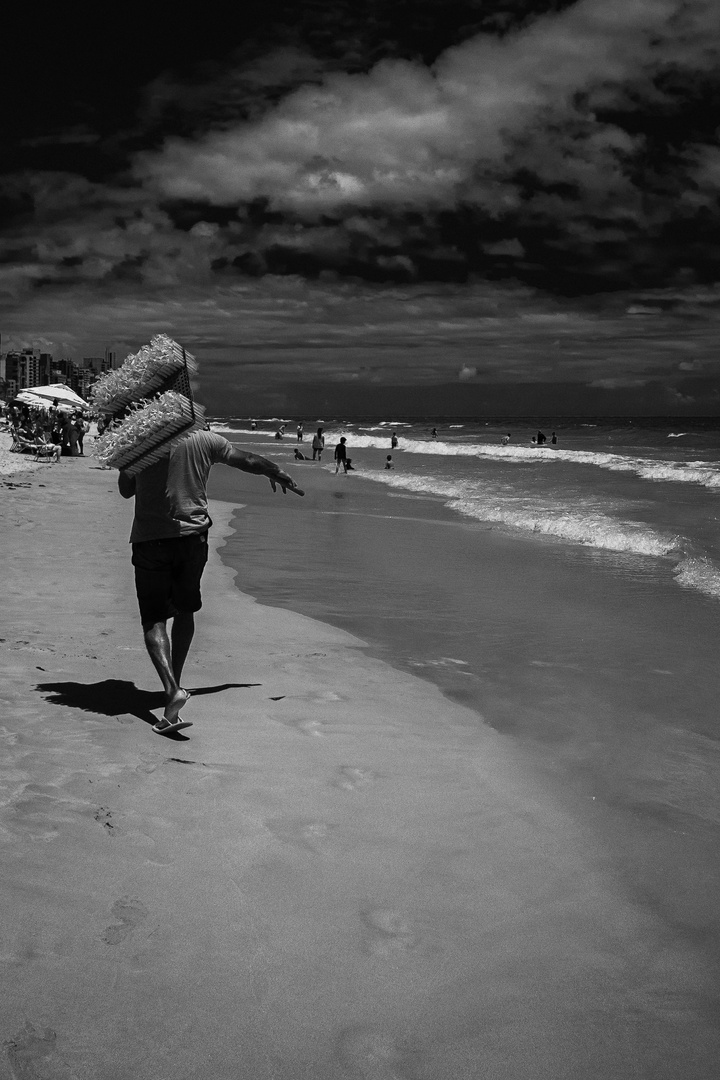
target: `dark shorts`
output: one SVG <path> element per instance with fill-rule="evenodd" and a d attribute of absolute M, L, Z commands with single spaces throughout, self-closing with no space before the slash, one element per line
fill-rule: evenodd
<path fill-rule="evenodd" d="M 208 557 L 208 533 L 204 533 L 188 536 L 148 541 L 132 544 L 132 562 L 135 569 L 135 583 L 142 625 L 167 620 L 179 612 L 196 612 L 202 607 L 200 582 Z"/>

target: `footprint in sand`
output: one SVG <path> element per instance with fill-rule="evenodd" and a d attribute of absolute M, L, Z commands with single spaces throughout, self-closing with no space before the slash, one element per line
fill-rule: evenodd
<path fill-rule="evenodd" d="M 276 717 L 278 722 L 297 731 L 303 735 L 312 737 L 322 736 L 326 725 L 321 721 L 308 718 L 288 718 Z"/>
<path fill-rule="evenodd" d="M 321 736 L 325 733 L 323 730 L 325 726 L 321 721 L 307 719 L 299 722 L 296 726 L 301 733 L 308 736 Z"/>
<path fill-rule="evenodd" d="M 109 835 L 113 835 L 116 827 L 112 821 L 112 813 L 107 807 L 100 807 L 93 814 L 94 820 L 98 822 L 105 830 Z"/>
<path fill-rule="evenodd" d="M 343 766 L 338 770 L 338 774 L 333 782 L 333 786 L 346 790 L 353 790 L 362 789 L 373 785 L 379 775 L 369 769 L 364 769 L 347 766 Z"/>
<path fill-rule="evenodd" d="M 142 902 L 138 899 L 124 897 L 115 902 L 111 910 L 112 916 L 119 921 L 119 925 L 108 927 L 102 935 L 102 940 L 109 945 L 116 945 L 120 943 L 134 931 L 148 916 L 148 911 Z"/>
<path fill-rule="evenodd" d="M 283 818 L 265 822 L 266 826 L 273 835 L 279 840 L 318 854 L 323 851 L 323 843 L 335 827 L 323 822 L 311 821 L 300 819 L 286 819 Z"/>
<path fill-rule="evenodd" d="M 38 1030 L 28 1021 L 15 1038 L 4 1043 L 13 1080 L 76 1080 L 76 1075 L 64 1061 L 59 1057 L 56 1046 L 57 1040 L 56 1032 L 49 1028 Z"/>
<path fill-rule="evenodd" d="M 337 1045 L 337 1055 L 345 1069 L 350 1068 L 352 1076 L 362 1080 L 403 1080 L 409 1076 L 408 1067 L 410 1055 L 409 1047 L 388 1032 L 369 1027 L 351 1029 L 341 1033 Z"/>
<path fill-rule="evenodd" d="M 363 926 L 362 951 L 368 954 L 378 956 L 386 956 L 394 953 L 408 951 L 416 946 L 416 938 L 407 920 L 399 913 L 385 907 L 374 907 L 361 910 L 360 917 Z"/>
<path fill-rule="evenodd" d="M 147 762 L 139 765 L 135 767 L 135 772 L 139 774 L 151 774 L 156 771 L 157 767 L 157 763 Z"/>

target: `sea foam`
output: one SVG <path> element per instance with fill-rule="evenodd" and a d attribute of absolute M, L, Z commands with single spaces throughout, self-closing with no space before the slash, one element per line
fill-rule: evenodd
<path fill-rule="evenodd" d="M 559 541 L 611 552 L 669 560 L 675 564 L 672 573 L 678 585 L 696 590 L 713 599 L 720 599 L 720 567 L 709 556 L 692 552 L 692 546 L 684 537 L 660 532 L 645 524 L 615 518 L 597 508 L 589 498 L 566 503 L 556 500 L 537 501 L 525 496 L 516 496 L 497 488 L 478 490 L 472 481 L 449 481 L 436 477 L 406 475 L 372 471 L 371 477 L 397 490 L 412 492 L 412 497 L 440 496 L 447 507 L 467 517 Z"/>
<path fill-rule="evenodd" d="M 643 524 L 619 520 L 597 510 L 589 500 L 584 504 L 575 499 L 571 505 L 560 502 L 536 501 L 524 496 L 513 496 L 496 488 L 490 490 L 485 484 L 481 490 L 471 481 L 449 481 L 434 477 L 403 475 L 377 471 L 372 473 L 372 477 L 394 488 L 400 488 L 416 493 L 441 496 L 449 508 L 475 520 L 497 523 L 508 527 L 573 543 L 613 551 L 656 557 L 664 557 L 684 550 L 684 541 L 678 536 L 664 535 Z"/>
<path fill-rule="evenodd" d="M 439 457 L 472 457 L 510 464 L 531 462 L 549 466 L 559 463 L 593 466 L 615 472 L 629 472 L 649 481 L 691 483 L 712 489 L 720 489 L 720 466 L 714 463 L 677 461 L 664 459 L 660 460 L 596 451 L 573 450 L 541 446 L 508 446 L 452 442 L 437 440 L 413 440 L 400 435 L 397 449 L 406 453 Z M 387 449 L 391 446 L 388 435 L 380 437 L 339 430 L 338 435 L 344 433 L 353 447 Z M 326 432 L 326 439 L 329 443 L 336 438 L 335 432 Z"/>

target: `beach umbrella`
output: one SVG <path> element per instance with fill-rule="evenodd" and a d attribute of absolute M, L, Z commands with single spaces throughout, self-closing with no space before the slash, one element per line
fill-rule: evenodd
<path fill-rule="evenodd" d="M 21 391 L 13 400 L 22 404 L 29 405 L 36 407 L 48 408 L 49 402 L 45 399 L 38 397 L 27 391 Z"/>
<path fill-rule="evenodd" d="M 42 409 L 48 411 L 51 406 L 53 399 L 37 396 L 28 390 L 24 390 L 19 392 L 14 401 L 24 405 Z M 73 412 L 79 407 L 66 402 L 58 401 L 58 411 L 68 413 Z"/>
<path fill-rule="evenodd" d="M 19 400 L 25 401 L 29 404 L 34 402 L 30 402 L 24 395 L 42 399 L 42 403 L 47 407 L 57 398 L 58 404 L 78 409 L 90 410 L 89 404 L 70 388 L 64 384 L 51 384 L 44 386 L 36 386 L 20 391 L 17 396 Z"/>

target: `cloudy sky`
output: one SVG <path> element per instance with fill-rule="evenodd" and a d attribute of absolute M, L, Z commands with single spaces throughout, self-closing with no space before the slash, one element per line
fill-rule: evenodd
<path fill-rule="evenodd" d="M 78 359 L 114 346 L 124 356 L 163 330 L 187 346 L 201 361 L 200 397 L 213 413 L 248 415 L 579 413 L 720 414 L 717 331 L 720 326 L 720 25 L 716 0 L 309 0 L 245 0 L 231 16 L 217 5 L 122 5 L 81 18 L 63 5 L 39 20 L 31 7 L 4 53 L 5 100 L 0 183 L 0 327 L 3 349 L 33 345 Z"/>

